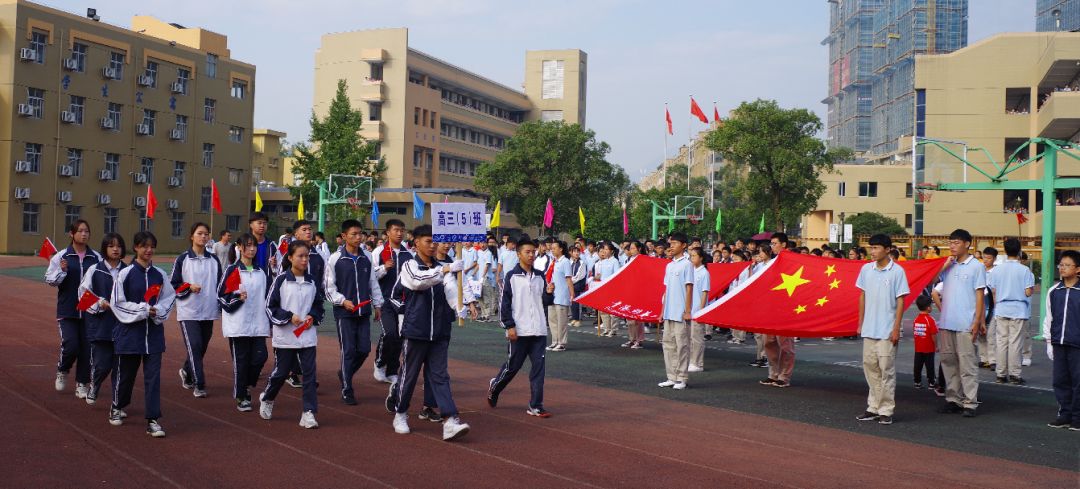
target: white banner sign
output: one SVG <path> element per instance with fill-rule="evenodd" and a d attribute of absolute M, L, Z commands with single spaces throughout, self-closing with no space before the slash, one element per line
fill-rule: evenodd
<path fill-rule="evenodd" d="M 485 240 L 487 228 L 485 203 L 431 203 L 431 213 L 434 242 L 472 242 Z"/>

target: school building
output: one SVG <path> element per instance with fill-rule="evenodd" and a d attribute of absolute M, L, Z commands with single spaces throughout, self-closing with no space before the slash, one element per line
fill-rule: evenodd
<path fill-rule="evenodd" d="M 995 176 L 998 171 L 987 155 L 1000 165 L 1030 138 L 1043 137 L 1080 143 L 1080 33 L 1062 32 L 1003 33 L 947 54 L 916 56 L 915 79 L 916 98 L 914 134 L 903 135 L 896 143 L 899 149 L 864 164 L 837 165 L 837 173 L 822 175 L 827 188 L 816 209 L 802 220 L 802 236 L 811 242 L 826 242 L 830 223 L 840 223 L 840 213 L 850 216 L 871 210 L 895 218 L 912 235 L 946 235 L 956 228 L 964 228 L 980 236 L 1040 236 L 1042 223 L 1042 192 L 1031 190 L 933 192 L 929 201 L 920 201 L 915 184 L 957 183 L 966 178 L 970 183 L 989 179 L 952 158 L 939 148 L 925 145 L 917 150 L 923 162 L 918 172 L 913 167 L 913 137 L 967 143 L 966 157 L 981 170 Z M 1060 235 L 1080 232 L 1080 188 L 1057 192 L 1057 230 Z M 1059 177 L 1080 177 L 1080 161 L 1059 154 Z M 1043 167 L 1037 162 L 1007 175 L 1010 180 L 1041 179 Z M 963 145 L 943 143 L 943 147 L 963 156 Z M 1036 156 L 1042 148 L 1028 147 L 1021 154 L 1026 158 Z M 1020 226 L 1015 214 L 1023 213 L 1029 220 Z"/>
<path fill-rule="evenodd" d="M 150 229 L 158 236 L 162 250 L 176 251 L 186 246 L 188 229 L 196 221 L 211 221 L 211 178 L 217 183 L 226 215 L 216 215 L 215 227 L 240 228 L 249 205 L 255 66 L 232 58 L 225 35 L 143 16 L 133 17 L 129 29 L 106 23 L 91 9 L 83 16 L 20 0 L 0 0 L 0 189 L 0 253 L 33 253 L 47 236 L 59 246 L 67 245 L 66 229 L 71 221 L 82 217 L 91 224 L 93 247 L 104 232 L 116 231 L 129 239 L 137 230 Z M 152 221 L 146 218 L 146 190 L 152 186 L 158 205 Z"/>

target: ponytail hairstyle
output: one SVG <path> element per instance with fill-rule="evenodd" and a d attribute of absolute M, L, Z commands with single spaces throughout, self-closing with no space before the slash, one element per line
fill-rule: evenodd
<path fill-rule="evenodd" d="M 294 240 L 289 243 L 286 253 L 282 260 L 282 273 L 289 273 L 292 268 L 292 264 L 290 258 L 300 248 L 308 249 L 309 253 L 311 248 L 307 242 L 302 240 Z"/>
<path fill-rule="evenodd" d="M 245 246 L 249 245 L 258 245 L 256 238 L 250 233 L 243 233 L 237 240 L 234 245 L 229 249 L 229 263 L 236 263 L 240 258 L 239 252 L 240 254 Z"/>
<path fill-rule="evenodd" d="M 701 258 L 703 266 L 711 262 L 711 255 L 706 253 L 701 247 L 694 247 L 689 250 L 690 253 L 698 255 Z"/>

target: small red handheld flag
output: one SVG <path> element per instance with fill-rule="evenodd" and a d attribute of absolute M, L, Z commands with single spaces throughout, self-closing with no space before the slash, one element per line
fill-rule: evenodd
<path fill-rule="evenodd" d="M 293 334 L 297 337 L 300 337 L 302 333 L 313 325 L 313 318 L 309 318 L 304 322 L 300 326 L 293 330 Z"/>
<path fill-rule="evenodd" d="M 219 192 L 214 179 L 212 179 L 211 182 L 212 204 L 213 209 L 217 211 L 220 215 L 223 211 Z"/>
<path fill-rule="evenodd" d="M 43 242 L 36 256 L 49 260 L 58 251 L 50 239 L 46 237 Z"/>
<path fill-rule="evenodd" d="M 152 190 L 152 187 L 149 183 L 147 188 L 146 207 L 146 213 L 147 219 L 152 220 L 158 203 L 156 198 Z"/>
<path fill-rule="evenodd" d="M 162 286 L 158 284 L 154 284 L 149 286 L 144 294 L 143 298 L 145 302 L 149 303 L 150 300 L 157 298 L 160 293 Z"/>
<path fill-rule="evenodd" d="M 365 306 L 372 302 L 370 301 L 372 300 L 366 300 L 357 304 L 351 309 L 345 308 L 351 312 L 355 312 L 360 310 Z"/>
<path fill-rule="evenodd" d="M 77 309 L 84 312 L 86 311 L 101 299 L 90 291 L 88 290 L 83 293 L 78 303 Z"/>
<path fill-rule="evenodd" d="M 547 283 L 553 283 L 553 273 L 555 268 L 555 264 L 550 264 L 547 269 L 545 273 L 545 279 Z"/>
<path fill-rule="evenodd" d="M 392 256 L 392 250 L 389 245 L 385 245 L 382 250 L 380 254 L 380 258 L 381 262 L 385 263 L 387 261 L 391 260 Z"/>
<path fill-rule="evenodd" d="M 289 242 L 284 239 L 283 239 L 279 242 L 278 246 L 278 250 L 282 255 L 286 255 L 288 251 Z"/>
<path fill-rule="evenodd" d="M 182 293 L 185 291 L 189 290 L 191 285 L 189 283 L 185 282 L 175 289 L 176 293 Z"/>
<path fill-rule="evenodd" d="M 1019 226 L 1020 225 L 1025 223 L 1029 220 L 1025 217 L 1023 213 L 1017 213 L 1016 216 L 1017 221 Z"/>
<path fill-rule="evenodd" d="M 691 96 L 691 102 L 690 113 L 699 119 L 702 123 L 707 124 L 709 122 L 706 116 L 700 107 Z"/>
<path fill-rule="evenodd" d="M 234 268 L 232 272 L 226 278 L 224 286 L 224 293 L 230 293 L 235 292 L 240 289 L 241 281 L 241 277 L 239 272 L 239 268 Z"/>

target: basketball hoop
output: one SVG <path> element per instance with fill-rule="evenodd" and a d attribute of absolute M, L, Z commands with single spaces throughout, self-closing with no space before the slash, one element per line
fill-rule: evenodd
<path fill-rule="evenodd" d="M 931 183 L 920 183 L 916 185 L 916 202 L 927 203 L 931 201 L 934 191 L 938 189 L 938 185 Z"/>
<path fill-rule="evenodd" d="M 702 220 L 703 216 L 699 215 L 688 215 L 687 218 L 692 225 L 696 225 Z"/>
<path fill-rule="evenodd" d="M 357 198 L 353 197 L 346 198 L 346 203 L 355 211 L 359 211 L 360 209 L 361 200 Z"/>

